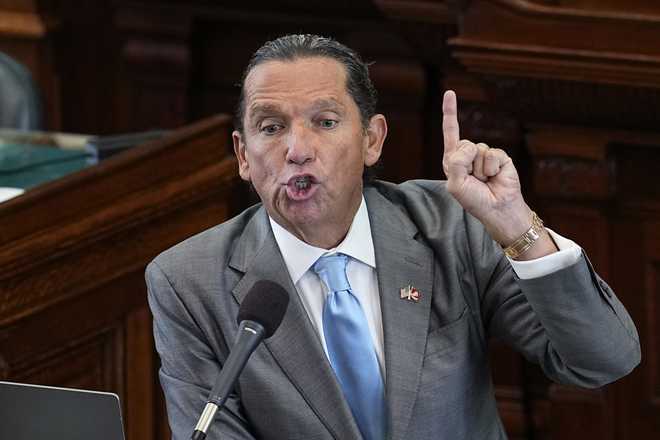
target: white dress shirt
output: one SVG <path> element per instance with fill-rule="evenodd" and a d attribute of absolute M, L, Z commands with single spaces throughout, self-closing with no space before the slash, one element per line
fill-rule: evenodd
<path fill-rule="evenodd" d="M 366 203 L 363 197 L 360 205 L 345 239 L 336 247 L 329 250 L 312 246 L 300 240 L 269 217 L 274 236 L 282 255 L 288 271 L 307 314 L 316 330 L 327 357 L 328 353 L 323 330 L 322 317 L 325 298 L 328 293 L 327 288 L 311 267 L 321 256 L 342 253 L 351 257 L 347 266 L 347 276 L 353 292 L 360 302 L 366 317 L 383 378 L 385 378 L 384 345 L 383 327 L 374 248 Z M 540 277 L 565 268 L 577 262 L 581 254 L 581 248 L 571 241 L 547 229 L 560 251 L 538 259 L 527 261 L 519 261 L 509 260 L 518 277 L 525 279 Z"/>

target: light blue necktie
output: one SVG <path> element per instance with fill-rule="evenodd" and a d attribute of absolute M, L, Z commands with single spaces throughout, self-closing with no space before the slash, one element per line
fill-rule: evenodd
<path fill-rule="evenodd" d="M 342 254 L 336 254 L 319 258 L 312 268 L 331 291 L 326 298 L 323 313 L 323 330 L 331 364 L 362 435 L 365 440 L 383 440 L 385 436 L 386 413 L 383 383 L 376 354 L 365 315 L 358 299 L 353 294 L 346 273 L 346 267 L 349 257 Z"/>

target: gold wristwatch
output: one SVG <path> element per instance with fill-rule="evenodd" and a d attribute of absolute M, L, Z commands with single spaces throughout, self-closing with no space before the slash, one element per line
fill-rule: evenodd
<path fill-rule="evenodd" d="M 533 210 L 532 213 L 532 225 L 525 233 L 509 246 L 504 249 L 505 254 L 511 259 L 515 259 L 522 254 L 531 248 L 535 242 L 539 239 L 543 230 L 543 222 Z"/>

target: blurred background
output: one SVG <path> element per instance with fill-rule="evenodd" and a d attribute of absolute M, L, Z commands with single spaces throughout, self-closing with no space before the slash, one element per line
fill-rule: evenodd
<path fill-rule="evenodd" d="M 221 222 L 256 200 L 238 178 L 230 141 L 231 117 L 239 92 L 237 85 L 251 54 L 265 41 L 287 33 L 313 33 L 331 36 L 358 51 L 371 64 L 371 76 L 380 94 L 379 111 L 387 116 L 390 130 L 379 175 L 385 179 L 442 178 L 442 90 L 453 88 L 458 94 L 462 137 L 506 149 L 518 166 L 528 201 L 550 227 L 583 245 L 598 272 L 612 285 L 637 324 L 642 343 L 642 363 L 630 376 L 599 390 L 585 390 L 553 384 L 517 354 L 493 341 L 491 361 L 501 414 L 511 439 L 660 439 L 660 322 L 657 307 L 660 291 L 660 3 L 654 0 L 240 0 L 152 0 L 148 1 L 0 0 L 0 188 L 14 197 L 0 205 L 0 379 L 112 391 L 121 395 L 128 440 L 165 438 L 168 434 L 142 274 L 146 263 L 167 247 L 193 234 Z"/>

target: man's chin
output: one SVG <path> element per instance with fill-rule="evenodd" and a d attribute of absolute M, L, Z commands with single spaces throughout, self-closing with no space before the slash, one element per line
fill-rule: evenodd
<path fill-rule="evenodd" d="M 293 226 L 299 228 L 305 228 L 322 223 L 326 216 L 322 215 L 315 207 L 303 206 L 295 206 L 287 211 L 287 221 Z"/>
<path fill-rule="evenodd" d="M 283 222 L 278 221 L 278 223 L 288 225 L 285 229 L 289 229 L 293 228 L 298 229 L 302 228 L 306 229 L 312 226 L 321 224 L 325 221 L 327 221 L 328 214 L 324 211 L 319 209 L 318 205 L 310 200 L 306 201 L 300 202 L 289 202 L 284 205 L 282 209 L 277 212 L 278 216 Z"/>

